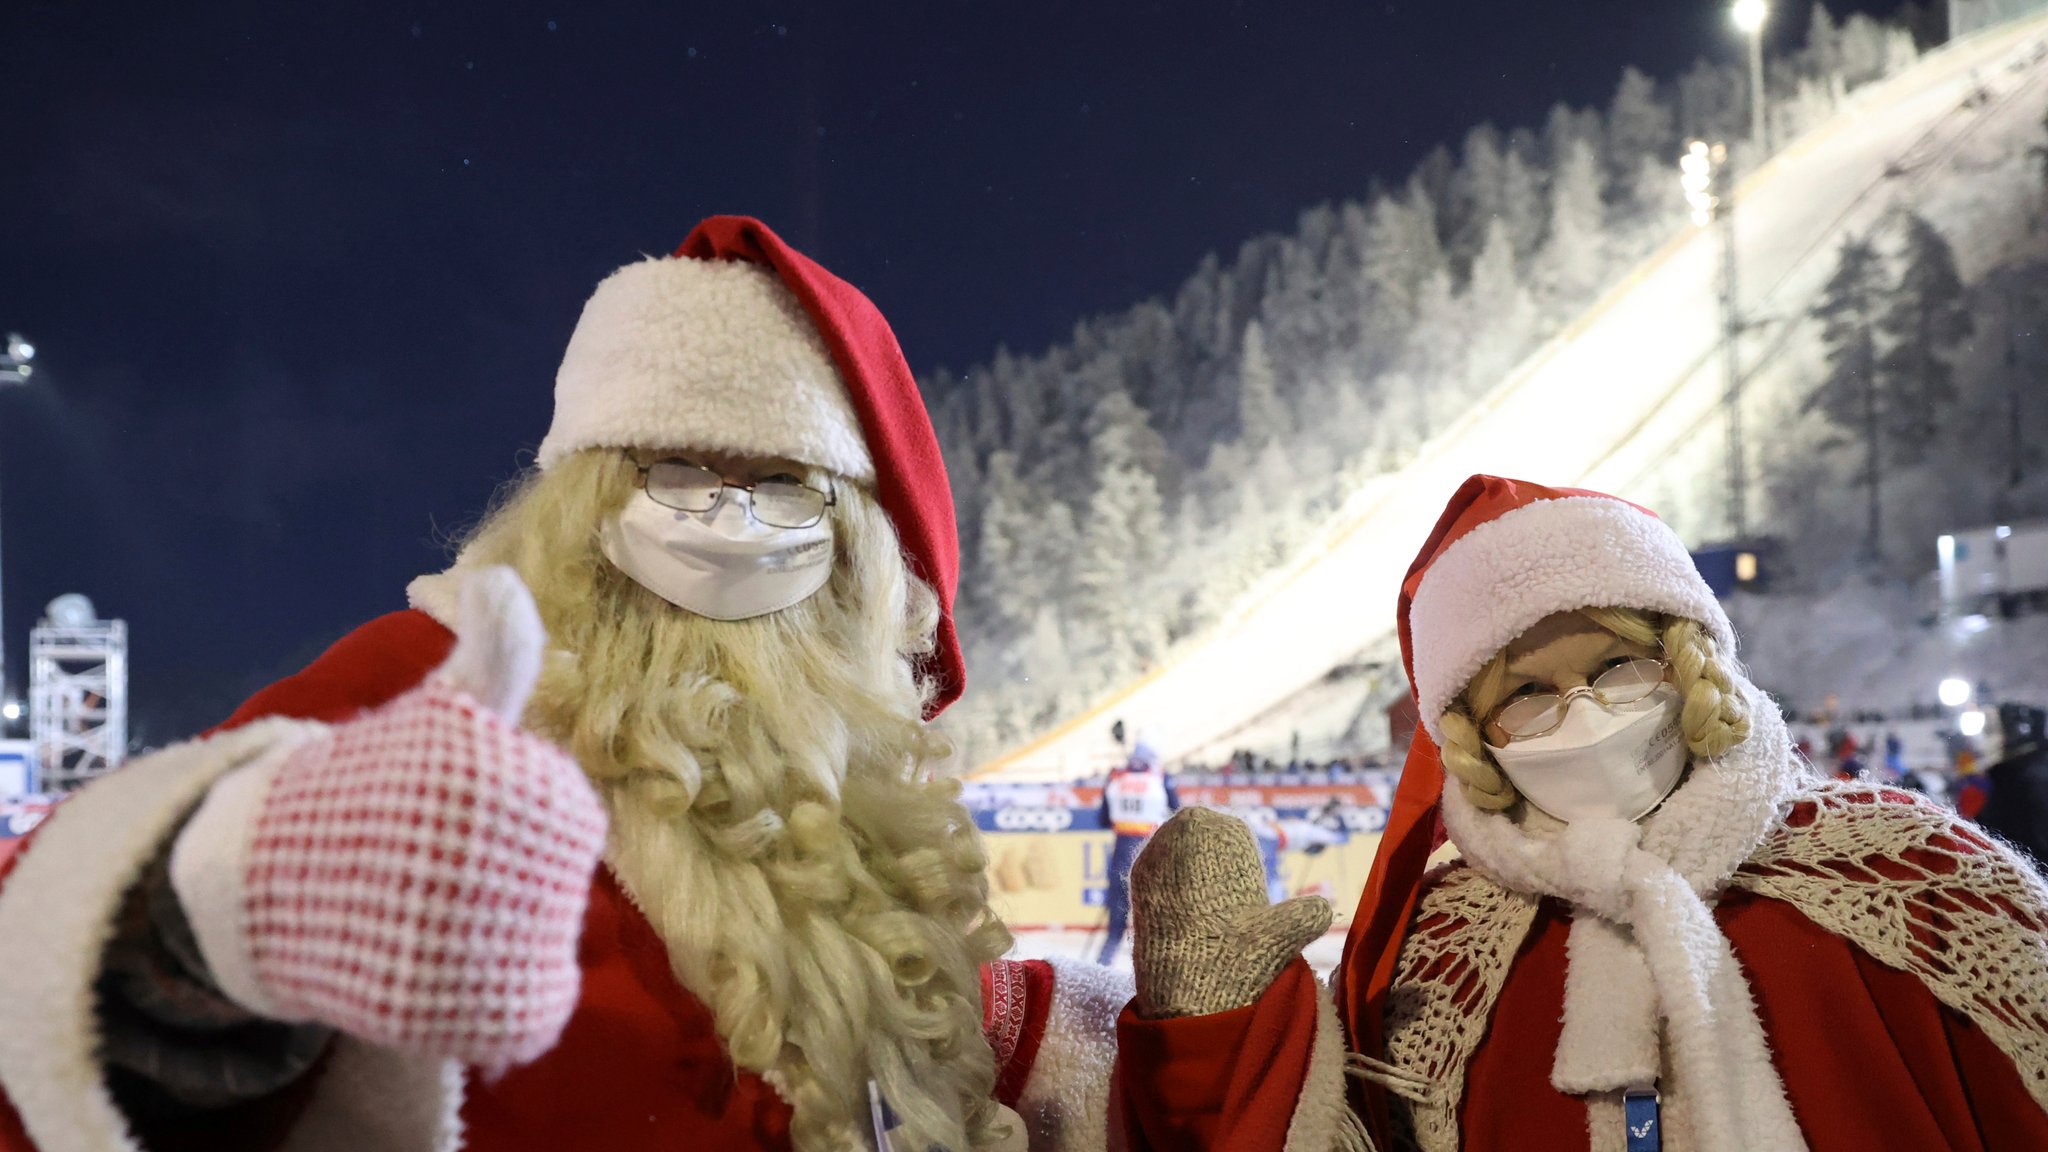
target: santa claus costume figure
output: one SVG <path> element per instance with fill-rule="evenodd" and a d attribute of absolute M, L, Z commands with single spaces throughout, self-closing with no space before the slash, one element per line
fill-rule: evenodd
<path fill-rule="evenodd" d="M 1644 509 L 1604 495 L 1478 475 L 1459 489 L 1405 579 L 1398 611 L 1401 646 L 1426 732 L 1417 734 L 1329 1000 L 1297 963 L 1269 985 L 1249 985 L 1190 946 L 1202 923 L 1233 927 L 1309 916 L 1258 899 L 1256 856 L 1232 824 L 1185 813 L 1162 829 L 1134 868 L 1138 998 L 1120 1024 L 1133 1147 L 1514 1149 L 1721 1152 L 1995 1150 L 2048 1146 L 2048 886 L 2008 848 L 1949 811 L 1903 789 L 1826 780 L 1795 754 L 1776 706 L 1743 677 L 1729 622 L 1675 534 Z M 1332 1008 L 1348 1039 L 1349 1118 L 1329 1122 L 1346 1097 L 1331 1072 Z M 1432 870 L 1426 864 L 1445 832 L 1460 858 Z"/>
<path fill-rule="evenodd" d="M 921 398 L 886 322 L 866 298 L 750 219 L 718 216 L 699 225 L 674 256 L 632 263 L 603 281 L 584 309 L 557 377 L 555 414 L 534 469 L 470 535 L 451 570 L 415 581 L 409 609 L 364 624 L 303 671 L 257 694 L 218 732 L 135 763 L 72 797 L 0 869 L 0 1149 L 621 1149 L 1102 1148 L 1114 1019 L 1130 988 L 1091 966 L 1000 962 L 1010 938 L 988 906 L 984 853 L 954 784 L 931 775 L 946 749 L 927 723 L 965 684 L 950 612 L 958 564 L 950 492 Z"/>

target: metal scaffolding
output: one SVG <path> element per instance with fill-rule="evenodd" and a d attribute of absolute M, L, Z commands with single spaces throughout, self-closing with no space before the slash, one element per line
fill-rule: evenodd
<path fill-rule="evenodd" d="M 96 620 L 90 601 L 74 593 L 51 602 L 44 619 L 30 632 L 31 734 L 45 791 L 70 791 L 121 765 L 127 745 L 127 638 L 124 620 Z"/>

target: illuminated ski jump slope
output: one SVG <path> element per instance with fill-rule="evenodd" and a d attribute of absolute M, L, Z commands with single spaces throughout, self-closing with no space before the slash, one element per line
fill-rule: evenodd
<path fill-rule="evenodd" d="M 1116 756 L 1108 732 L 1117 718 L 1145 733 L 1168 759 L 1228 735 L 1391 631 L 1399 581 L 1448 497 L 1469 474 L 1480 471 L 1630 494 L 1630 483 L 1655 468 L 1678 428 L 1696 425 L 1719 438 L 1714 245 L 1708 233 L 1692 231 L 1653 255 L 1397 473 L 1378 477 L 1357 491 L 1301 556 L 1257 585 L 1200 643 L 1044 737 L 977 767 L 976 778 L 1027 781 L 1061 780 L 1099 772 Z M 2048 17 L 2036 17 L 1977 34 L 1931 54 L 1905 73 L 1855 92 L 1844 111 L 1785 150 L 1738 188 L 1735 217 L 1746 312 L 1799 315 L 1829 274 L 1844 230 L 1862 231 L 1911 190 L 1915 175 L 1940 168 L 1952 147 L 1992 116 L 2041 113 L 2027 96 L 2048 87 Z M 1767 336 L 1745 351 L 1745 365 L 1770 352 Z"/>

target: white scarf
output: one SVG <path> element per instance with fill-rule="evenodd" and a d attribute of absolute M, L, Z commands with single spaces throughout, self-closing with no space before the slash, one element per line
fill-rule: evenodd
<path fill-rule="evenodd" d="M 1739 680 L 1752 715 L 1750 737 L 1720 757 L 1694 763 L 1688 778 L 1658 810 L 1638 823 L 1612 819 L 1559 823 L 1521 804 L 1518 816 L 1476 809 L 1455 785 L 1446 788 L 1442 810 L 1450 837 L 1471 865 L 1512 891 L 1562 898 L 1572 905 L 1562 1032 L 1550 1080 L 1560 1091 L 1578 1096 L 1646 1086 L 1660 1079 L 1660 1039 L 1668 1042 L 1672 1075 L 1662 1088 L 1684 1101 L 1684 1123 L 1701 1152 L 1803 1152 L 1806 1146 L 1774 1068 L 1746 979 L 1710 907 L 1738 868 L 1762 843 L 1809 772 L 1792 751 L 1782 717 L 1764 694 Z"/>

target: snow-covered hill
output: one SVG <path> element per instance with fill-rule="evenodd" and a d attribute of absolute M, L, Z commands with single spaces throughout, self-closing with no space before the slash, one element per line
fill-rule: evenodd
<path fill-rule="evenodd" d="M 1387 643 L 1399 580 L 1446 498 L 1468 474 L 1485 471 L 1613 491 L 1656 507 L 1691 541 L 1720 533 L 1721 384 L 1715 354 L 1715 252 L 1710 235 L 1683 236 L 1655 254 L 1424 448 L 1405 469 L 1365 482 L 1289 564 L 1269 575 L 1231 609 L 1206 638 L 1041 739 L 980 765 L 978 775 L 1054 780 L 1099 772 L 1114 754 L 1109 728 L 1118 719 L 1143 730 L 1170 757 L 1210 746 L 1299 696 L 1332 669 Z M 2024 232 L 2023 213 L 2035 209 L 2023 159 L 2048 107 L 2048 18 L 2033 18 L 1947 45 L 1902 74 L 1853 92 L 1842 112 L 1787 148 L 1740 186 L 1736 227 L 1746 312 L 1763 319 L 1744 343 L 1744 364 L 1759 365 L 1746 391 L 1746 421 L 1759 425 L 1790 420 L 1809 359 L 1798 354 L 1805 317 L 1845 235 L 1867 233 L 1897 207 L 1912 206 L 1947 227 L 1967 273 Z"/>

